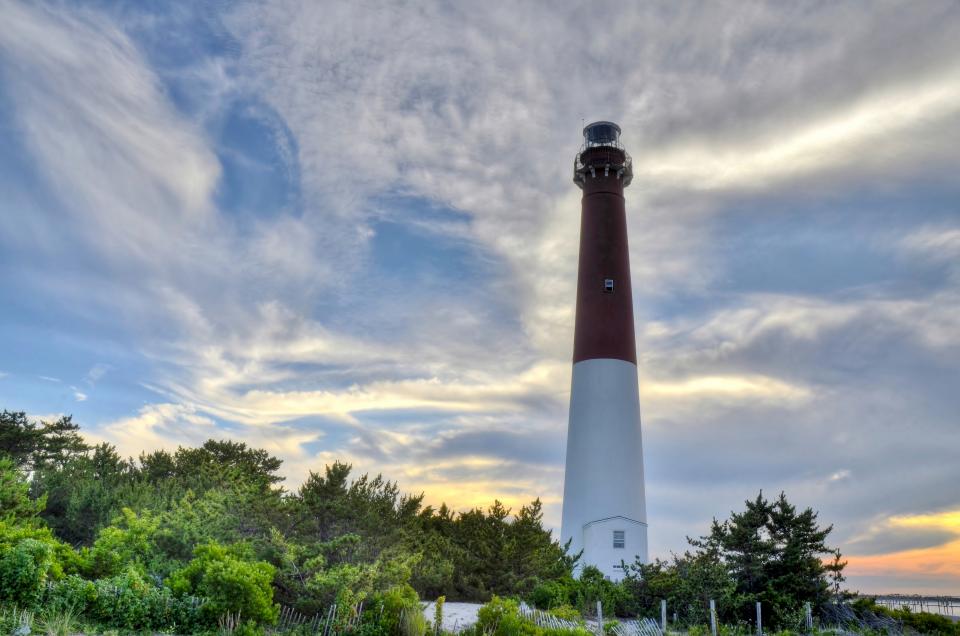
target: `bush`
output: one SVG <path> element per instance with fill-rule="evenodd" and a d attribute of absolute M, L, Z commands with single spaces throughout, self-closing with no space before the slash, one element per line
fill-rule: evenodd
<path fill-rule="evenodd" d="M 510 636 L 521 633 L 522 623 L 517 602 L 511 599 L 503 599 L 495 595 L 490 601 L 478 610 L 478 619 L 475 627 L 477 634 L 489 634 L 499 636 Z"/>
<path fill-rule="evenodd" d="M 574 579 L 568 577 L 560 579 L 542 582 L 536 585 L 528 596 L 528 600 L 533 606 L 543 610 L 548 610 L 557 607 L 568 606 L 575 602 L 577 583 Z"/>
<path fill-rule="evenodd" d="M 446 597 L 441 595 L 436 599 L 434 609 L 434 615 L 433 628 L 435 633 L 439 634 L 443 628 L 443 609 Z"/>
<path fill-rule="evenodd" d="M 494 596 L 492 600 L 478 610 L 478 620 L 472 631 L 477 636 L 591 636 L 590 632 L 582 627 L 556 629 L 540 627 L 520 614 L 518 603 L 511 599 L 504 599 Z"/>
<path fill-rule="evenodd" d="M 353 607 L 366 598 L 374 574 L 372 566 L 368 564 L 355 565 L 351 564 L 342 564 L 334 567 L 316 572 L 307 582 L 306 589 L 325 605 L 336 603 L 340 608 Z"/>
<path fill-rule="evenodd" d="M 33 608 L 37 607 L 54 561 L 53 552 L 49 544 L 28 537 L 0 554 L 0 601 L 23 607 Z"/>
<path fill-rule="evenodd" d="M 412 609 L 404 612 L 401 621 L 401 634 L 404 636 L 425 636 L 427 629 L 427 621 L 419 607 L 414 610 Z"/>
<path fill-rule="evenodd" d="M 43 605 L 46 611 L 53 612 L 66 612 L 83 613 L 97 599 L 97 589 L 95 584 L 76 575 L 69 575 L 47 587 L 43 600 Z"/>
<path fill-rule="evenodd" d="M 363 634 L 370 634 L 382 633 L 387 634 L 397 634 L 401 629 L 401 617 L 411 612 L 422 613 L 419 597 L 414 589 L 408 583 L 394 586 L 382 593 L 373 593 L 365 607 L 363 625 L 364 625 Z"/>
<path fill-rule="evenodd" d="M 33 540 L 44 544 L 50 548 L 50 564 L 47 574 L 50 580 L 56 580 L 62 577 L 65 572 L 78 572 L 80 568 L 80 559 L 78 553 L 69 545 L 55 538 L 50 529 L 38 524 L 23 524 L 7 519 L 0 518 L 0 558 L 16 548 L 22 541 Z"/>
<path fill-rule="evenodd" d="M 581 613 L 570 605 L 560 605 L 562 606 L 555 607 L 549 610 L 548 613 L 562 620 L 578 622 L 582 622 L 582 617 Z"/>
<path fill-rule="evenodd" d="M 199 598 L 176 598 L 170 589 L 159 587 L 146 579 L 135 567 L 116 576 L 89 582 L 76 575 L 69 575 L 47 586 L 42 599 L 42 606 L 47 617 L 65 616 L 86 617 L 105 627 L 126 630 L 174 630 L 190 632 L 199 625 Z"/>
<path fill-rule="evenodd" d="M 125 630 L 173 630 L 192 632 L 201 624 L 203 605 L 196 599 L 175 597 L 170 589 L 156 586 L 145 579 L 138 570 L 132 568 L 121 574 L 94 582 L 95 597 L 87 606 L 87 615 L 102 625 Z"/>
<path fill-rule="evenodd" d="M 894 616 L 900 620 L 902 620 L 905 627 L 909 627 L 922 634 L 949 636 L 960 636 L 960 623 L 955 622 L 946 616 L 925 612 L 914 613 L 908 608 L 905 607 L 894 612 Z"/>
<path fill-rule="evenodd" d="M 128 508 L 124 508 L 120 516 L 116 517 L 110 526 L 103 528 L 99 533 L 92 547 L 83 551 L 84 571 L 91 579 L 116 576 L 134 564 L 142 572 L 146 573 L 145 560 L 155 551 L 151 539 L 158 526 L 158 520 L 147 511 L 138 515 Z"/>
<path fill-rule="evenodd" d="M 606 579 L 599 569 L 593 566 L 588 566 L 583 569 L 579 581 L 577 581 L 575 605 L 585 614 L 595 613 L 597 600 L 601 602 L 604 616 L 626 615 L 629 597 L 623 586 Z"/>
<path fill-rule="evenodd" d="M 861 597 L 851 604 L 853 608 L 859 612 L 867 612 L 892 618 L 899 621 L 905 626 L 921 634 L 944 636 L 960 636 L 960 623 L 956 622 L 945 616 L 926 612 L 914 612 L 905 606 L 899 609 L 892 609 L 877 604 L 873 598 L 867 597 Z"/>
<path fill-rule="evenodd" d="M 208 625 L 214 627 L 221 616 L 228 613 L 237 613 L 259 624 L 274 624 L 278 618 L 279 606 L 273 603 L 273 591 L 272 584 L 276 569 L 268 563 L 260 561 L 244 561 L 228 553 L 227 549 L 215 542 L 195 548 L 194 558 L 188 565 L 172 574 L 168 581 L 172 590 L 179 594 L 191 594 L 207 599 L 201 608 L 201 613 Z"/>

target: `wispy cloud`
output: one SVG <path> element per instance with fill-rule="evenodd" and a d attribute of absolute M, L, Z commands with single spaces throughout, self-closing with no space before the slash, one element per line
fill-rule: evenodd
<path fill-rule="evenodd" d="M 536 4 L 331 6 L 291 1 L 228 5 L 183 22 L 192 10 L 140 7 L 122 13 L 52 4 L 3 3 L 0 60 L 10 124 L 1 173 L 0 231 L 20 239 L 10 248 L 15 267 L 0 283 L 26 301 L 6 318 L 36 342 L 43 364 L 70 350 L 63 367 L 9 367 L 6 385 L 47 372 L 65 378 L 52 410 L 74 406 L 92 438 L 116 443 L 124 453 L 237 436 L 284 457 L 292 480 L 337 457 L 459 506 L 544 497 L 552 523 L 558 518 L 576 274 L 579 195 L 568 174 L 582 118 L 618 119 L 635 162 L 635 183 L 627 190 L 654 553 L 664 553 L 759 489 L 785 488 L 799 503 L 820 507 L 842 542 L 872 547 L 871 560 L 897 549 L 947 550 L 946 527 L 894 524 L 926 510 L 955 510 L 956 382 L 960 341 L 956 171 L 960 79 L 954 57 L 960 22 L 952 2 L 930 2 L 911 11 L 837 3 L 812 10 L 760 4 L 741 7 L 594 3 L 588 8 Z M 907 481 L 888 467 L 919 459 Z M 131 396 L 107 412 L 105 394 Z M 890 565 L 858 560 L 863 573 Z"/>
<path fill-rule="evenodd" d="M 91 386 L 97 383 L 110 369 L 110 365 L 102 363 L 97 363 L 88 370 L 85 380 Z"/>

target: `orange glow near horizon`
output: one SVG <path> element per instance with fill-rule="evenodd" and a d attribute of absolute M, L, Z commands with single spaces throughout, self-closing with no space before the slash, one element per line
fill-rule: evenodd
<path fill-rule="evenodd" d="M 875 555 L 849 555 L 846 574 L 854 576 L 885 576 L 896 577 L 909 576 L 913 577 L 920 576 L 947 579 L 955 578 L 960 580 L 960 511 L 947 511 L 939 513 L 896 516 L 889 519 L 887 526 L 892 528 L 935 529 L 956 532 L 957 538 L 938 546 L 912 549 Z"/>
<path fill-rule="evenodd" d="M 849 562 L 845 573 L 851 575 L 916 575 L 960 577 L 960 539 L 943 545 L 927 548 L 915 549 L 883 554 L 864 556 L 853 555 L 845 557 Z"/>

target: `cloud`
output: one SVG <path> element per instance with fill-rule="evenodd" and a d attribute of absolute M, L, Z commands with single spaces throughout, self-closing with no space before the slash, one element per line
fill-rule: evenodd
<path fill-rule="evenodd" d="M 116 445 L 121 454 L 135 457 L 144 452 L 162 449 L 172 450 L 181 446 L 199 446 L 208 439 L 239 438 L 254 446 L 287 459 L 287 473 L 302 479 L 307 475 L 302 461 L 305 456 L 304 445 L 321 437 L 321 433 L 280 426 L 273 427 L 268 431 L 245 427 L 231 427 L 233 432 L 229 435 L 217 421 L 201 413 L 195 408 L 179 404 L 159 403 L 143 406 L 136 415 L 107 422 L 83 434 L 93 443 L 106 441 Z"/>
<path fill-rule="evenodd" d="M 867 534 L 852 543 L 849 570 L 855 576 L 889 581 L 919 579 L 931 590 L 941 590 L 953 583 L 960 572 L 960 511 L 950 509 L 933 513 L 898 515 L 891 517 Z"/>
<path fill-rule="evenodd" d="M 0 171 L 8 202 L 0 205 L 0 228 L 21 238 L 10 248 L 16 275 L 2 283 L 44 306 L 16 319 L 31 326 L 53 306 L 71 339 L 103 344 L 55 373 L 115 395 L 143 386 L 151 393 L 107 414 L 91 399 L 81 405 L 95 438 L 116 443 L 125 454 L 230 435 L 284 456 L 291 482 L 337 457 L 458 506 L 483 505 L 497 495 L 515 506 L 540 494 L 557 524 L 570 370 L 580 194 L 569 180 L 582 117 L 619 120 L 637 175 L 627 192 L 653 552 L 664 555 L 763 487 L 820 509 L 837 542 L 858 546 L 861 577 L 909 570 L 879 558 L 903 547 L 949 556 L 948 529 L 877 522 L 956 507 L 956 362 L 960 340 L 955 174 L 960 85 L 954 54 L 960 28 L 952 2 L 930 2 L 909 12 L 839 2 L 810 11 L 763 4 L 746 7 L 595 3 L 588 7 L 495 3 L 475 6 L 327 6 L 291 1 L 224 5 L 193 21 L 186 5 L 117 12 L 46 4 L 4 3 L 0 51 L 16 172 Z M 910 463 L 909 481 L 889 467 Z"/>
<path fill-rule="evenodd" d="M 18 123 L 26 142 L 49 185 L 68 204 L 63 207 L 70 231 L 99 246 L 99 255 L 125 260 L 127 265 L 161 259 L 168 263 L 177 261 L 170 239 L 183 236 L 184 229 L 201 227 L 212 215 L 211 195 L 219 175 L 219 165 L 197 130 L 179 117 L 131 41 L 99 13 L 79 11 L 58 11 L 44 5 L 4 4 L 5 29 L 0 44 L 8 61 L 5 67 L 10 96 L 15 100 Z"/>
<path fill-rule="evenodd" d="M 824 113 L 822 117 L 764 139 L 753 139 L 754 145 L 667 148 L 661 153 L 635 165 L 640 178 L 661 184 L 679 183 L 709 190 L 721 188 L 765 188 L 772 182 L 793 178 L 808 172 L 822 172 L 836 165 L 845 168 L 866 155 L 875 162 L 877 149 L 885 150 L 888 140 L 921 128 L 936 128 L 941 121 L 951 122 L 960 110 L 960 71 L 951 70 L 920 83 L 915 81 L 867 96 L 833 113 Z"/>
<path fill-rule="evenodd" d="M 110 365 L 102 363 L 97 363 L 90 368 L 87 373 L 85 378 L 87 383 L 92 386 L 98 381 L 111 369 Z"/>
<path fill-rule="evenodd" d="M 960 512 L 950 510 L 936 513 L 896 515 L 890 517 L 875 525 L 863 535 L 853 538 L 848 545 L 849 554 L 867 556 L 944 547 L 960 540 Z"/>
<path fill-rule="evenodd" d="M 694 398 L 702 395 L 729 396 L 739 400 L 755 400 L 773 399 L 794 401 L 808 399 L 811 394 L 809 390 L 784 383 L 774 379 L 755 376 L 740 377 L 732 376 L 704 376 L 687 379 L 679 382 L 655 382 L 644 385 L 644 395 L 648 397 L 666 397 L 671 399 Z"/>

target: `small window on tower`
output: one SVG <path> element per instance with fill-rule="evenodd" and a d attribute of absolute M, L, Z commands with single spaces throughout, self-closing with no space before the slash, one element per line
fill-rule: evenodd
<path fill-rule="evenodd" d="M 614 293 L 614 279 L 608 278 L 604 280 L 604 293 Z"/>
<path fill-rule="evenodd" d="M 625 531 L 621 530 L 613 530 L 613 548 L 617 549 L 621 549 L 625 548 Z"/>

